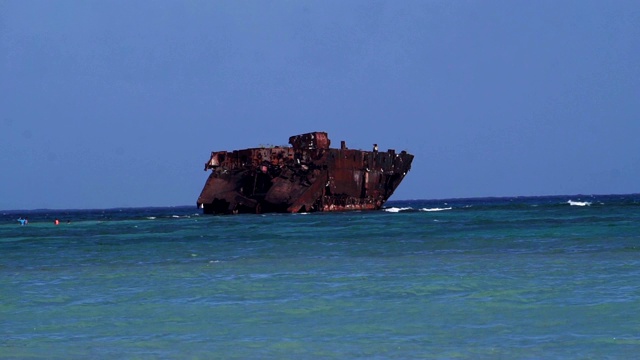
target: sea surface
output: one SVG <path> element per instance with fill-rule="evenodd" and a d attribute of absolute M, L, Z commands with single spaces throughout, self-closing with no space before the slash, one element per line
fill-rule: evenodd
<path fill-rule="evenodd" d="M 640 357 L 640 195 L 574 196 L 393 201 L 381 212 L 204 216 L 194 207 L 142 208 L 75 210 L 0 211 L 0 358 L 7 359 L 628 359 Z M 21 227 L 18 217 L 29 217 L 29 224 Z"/>

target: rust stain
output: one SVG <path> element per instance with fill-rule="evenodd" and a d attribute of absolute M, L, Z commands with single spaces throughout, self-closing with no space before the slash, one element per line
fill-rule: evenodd
<path fill-rule="evenodd" d="M 342 140 L 340 149 L 330 148 L 331 142 L 325 132 L 314 132 L 289 137 L 290 147 L 270 147 L 250 148 L 241 150 L 212 152 L 209 161 L 205 163 L 205 171 L 212 170 L 197 201 L 197 205 L 206 213 L 217 214 L 282 212 L 294 213 L 299 212 L 369 210 L 379 210 L 408 173 L 414 156 L 404 151 L 397 153 L 393 149 L 381 153 L 375 143 L 372 151 L 348 149 Z"/>

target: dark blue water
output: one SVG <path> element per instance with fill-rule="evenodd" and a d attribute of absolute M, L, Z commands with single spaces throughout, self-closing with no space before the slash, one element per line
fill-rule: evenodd
<path fill-rule="evenodd" d="M 385 211 L 323 214 L 204 216 L 192 207 L 57 211 L 0 212 L 0 358 L 142 358 L 296 358 L 486 358 L 622 359 L 638 357 L 640 346 L 640 195 L 401 201 L 390 202 Z M 28 216 L 29 224 L 21 227 L 16 218 Z"/>

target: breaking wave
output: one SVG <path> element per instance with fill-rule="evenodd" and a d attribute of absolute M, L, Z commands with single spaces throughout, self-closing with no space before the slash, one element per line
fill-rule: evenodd
<path fill-rule="evenodd" d="M 400 208 L 396 207 L 390 207 L 392 208 L 388 208 L 382 209 L 387 212 L 397 213 L 403 211 L 413 210 L 413 208 L 409 207 L 404 207 Z"/>
<path fill-rule="evenodd" d="M 572 206 L 589 206 L 593 203 L 589 202 L 584 202 L 568 200 L 567 203 Z"/>
<path fill-rule="evenodd" d="M 434 212 L 441 211 L 452 210 L 452 207 L 447 207 L 445 208 L 424 208 L 420 209 L 420 211 L 427 212 Z"/>
<path fill-rule="evenodd" d="M 450 207 L 442 208 L 435 207 L 437 208 L 421 208 L 417 210 L 412 207 L 389 207 L 391 208 L 387 208 L 381 209 L 384 211 L 393 213 L 404 212 L 418 212 L 416 211 L 425 212 L 435 212 L 442 211 L 451 210 L 454 208 Z"/>

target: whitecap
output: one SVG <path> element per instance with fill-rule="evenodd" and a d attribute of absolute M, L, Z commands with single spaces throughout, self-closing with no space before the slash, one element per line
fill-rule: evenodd
<path fill-rule="evenodd" d="M 568 200 L 567 203 L 572 206 L 589 206 L 593 203 L 589 202 L 584 202 Z"/>
<path fill-rule="evenodd" d="M 439 211 L 452 210 L 452 207 L 448 207 L 446 208 L 424 208 L 420 209 L 420 211 L 427 212 L 434 212 Z"/>
<path fill-rule="evenodd" d="M 154 216 L 148 216 L 150 217 L 145 217 L 150 220 L 154 220 L 157 218 Z"/>
<path fill-rule="evenodd" d="M 405 207 L 401 208 L 395 207 L 390 207 L 392 208 L 387 208 L 383 209 L 384 211 L 389 212 L 396 213 L 401 211 L 412 210 L 412 208 L 410 207 Z"/>

